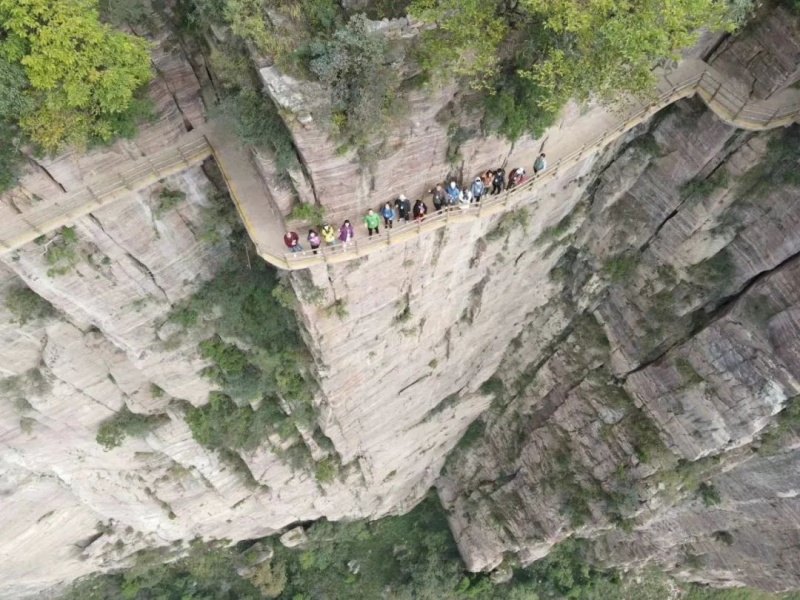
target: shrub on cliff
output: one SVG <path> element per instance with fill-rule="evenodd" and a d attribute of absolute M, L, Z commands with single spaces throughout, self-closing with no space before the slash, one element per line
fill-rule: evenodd
<path fill-rule="evenodd" d="M 397 71 L 390 63 L 388 41 L 383 35 L 372 30 L 363 14 L 351 18 L 347 26 L 336 31 L 328 41 L 314 43 L 309 50 L 311 55 L 310 69 L 330 90 L 330 98 L 334 126 L 347 145 L 357 148 L 363 148 L 385 129 L 392 116 L 398 112 L 400 105 L 398 91 L 400 80 Z"/>

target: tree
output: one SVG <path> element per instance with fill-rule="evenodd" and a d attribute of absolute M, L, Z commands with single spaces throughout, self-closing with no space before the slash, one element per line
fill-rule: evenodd
<path fill-rule="evenodd" d="M 142 111 L 134 94 L 151 79 L 150 61 L 146 42 L 114 30 L 100 23 L 96 0 L 0 0 L 0 58 L 22 67 L 28 85 L 24 92 L 27 102 L 18 116 L 18 125 L 28 137 L 47 151 L 55 151 L 66 145 L 84 146 L 92 140 L 110 141 L 125 125 L 123 116 L 128 110 Z"/>
<path fill-rule="evenodd" d="M 382 34 L 372 31 L 364 15 L 356 15 L 351 18 L 346 27 L 336 31 L 330 40 L 316 44 L 309 69 L 330 89 L 334 124 L 348 145 L 362 149 L 378 134 L 382 133 L 390 119 L 398 110 L 399 100 L 396 93 L 400 83 L 397 71 L 389 64 L 387 40 Z"/>
<path fill-rule="evenodd" d="M 530 0 L 482 2 L 475 0 L 413 0 L 409 10 L 412 15 L 437 26 L 424 34 L 421 44 L 422 62 L 429 74 L 465 77 L 475 87 L 484 87 L 501 97 L 489 100 L 492 115 L 496 128 L 513 138 L 523 131 L 533 132 L 548 122 L 570 97 L 582 100 L 595 93 L 607 99 L 626 93 L 645 95 L 653 90 L 655 81 L 650 69 L 659 61 L 675 57 L 679 50 L 692 45 L 703 28 L 721 28 L 726 26 L 726 4 L 724 0 Z M 543 113 L 544 118 L 530 119 L 525 115 L 534 111 Z"/>
<path fill-rule="evenodd" d="M 585 100 L 592 92 L 608 99 L 618 92 L 645 94 L 654 88 L 655 78 L 651 70 L 657 61 L 676 58 L 679 50 L 693 45 L 703 27 L 719 28 L 723 26 L 726 4 L 718 0 L 571 0 L 520 0 L 520 5 L 555 35 L 544 48 L 545 58 L 535 64 L 520 66 L 523 75 L 530 78 L 548 92 L 540 105 L 551 108 L 561 105 L 571 97 Z"/>

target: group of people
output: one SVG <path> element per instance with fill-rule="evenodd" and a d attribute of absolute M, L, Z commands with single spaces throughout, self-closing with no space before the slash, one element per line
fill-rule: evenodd
<path fill-rule="evenodd" d="M 523 183 L 526 173 L 523 167 L 515 168 L 507 177 L 505 169 L 488 170 L 477 178 L 469 185 L 459 186 L 455 180 L 451 180 L 448 185 L 440 184 L 429 190 L 436 213 L 447 207 L 456 207 L 466 208 L 475 203 L 479 203 L 484 196 L 499 194 L 505 190 L 509 190 Z M 408 223 L 412 218 L 416 221 L 423 221 L 428 212 L 428 207 L 422 199 L 417 199 L 413 206 L 404 194 L 400 194 L 393 204 L 386 202 L 377 214 L 371 207 L 364 218 L 364 223 L 370 237 L 380 234 L 380 224 L 382 219 L 385 229 L 392 229 L 394 222 L 402 220 Z M 354 238 L 354 228 L 349 220 L 345 220 L 338 232 L 326 222 L 318 232 L 312 228 L 308 231 L 307 240 L 312 251 L 316 255 L 323 240 L 328 247 L 341 243 L 345 246 Z M 303 251 L 297 232 L 289 231 L 284 236 L 284 243 L 291 252 Z M 533 165 L 534 177 L 547 167 L 545 153 L 540 153 Z"/>

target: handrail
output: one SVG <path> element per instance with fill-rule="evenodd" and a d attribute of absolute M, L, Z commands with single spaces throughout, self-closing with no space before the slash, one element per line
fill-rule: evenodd
<path fill-rule="evenodd" d="M 496 198 L 490 197 L 468 207 L 446 207 L 418 224 L 400 225 L 390 230 L 384 229 L 385 235 L 373 237 L 361 242 L 356 239 L 350 242 L 348 249 L 337 246 L 320 247 L 317 251 L 285 252 L 282 257 L 261 255 L 269 262 L 284 269 L 303 269 L 321 263 L 336 263 L 361 257 L 382 247 L 404 242 L 416 235 L 439 228 L 450 222 L 463 222 L 499 212 L 513 204 L 517 204 L 531 197 L 528 193 L 536 190 L 582 160 L 586 156 L 607 145 L 660 110 L 678 100 L 697 94 L 719 117 L 739 127 L 758 130 L 790 125 L 800 114 L 800 102 L 787 107 L 777 108 L 772 112 L 752 110 L 745 112 L 747 101 L 741 99 L 723 82 L 716 79 L 709 70 L 703 72 L 672 86 L 670 90 L 659 95 L 657 100 L 630 116 L 619 126 L 608 129 L 585 143 L 577 150 L 558 159 L 550 168 L 520 185 L 504 192 Z M 717 100 L 720 94 L 731 95 L 742 103 L 733 112 Z"/>
<path fill-rule="evenodd" d="M 362 241 L 354 240 L 347 245 L 322 247 L 315 253 L 308 251 L 294 253 L 265 248 L 256 241 L 257 231 L 248 230 L 262 258 L 278 268 L 291 270 L 307 268 L 315 264 L 343 262 L 361 257 L 386 246 L 404 242 L 422 233 L 443 227 L 450 223 L 472 220 L 496 213 L 532 197 L 534 192 L 544 184 L 560 176 L 563 172 L 610 143 L 663 108 L 682 98 L 698 95 L 719 118 L 737 127 L 753 130 L 761 130 L 790 125 L 800 116 L 800 93 L 786 89 L 775 98 L 765 101 L 752 101 L 739 95 L 720 74 L 701 61 L 692 59 L 681 63 L 677 69 L 685 68 L 691 73 L 675 84 L 669 79 L 676 73 L 664 72 L 660 80 L 670 86 L 650 103 L 584 143 L 581 147 L 557 159 L 547 170 L 524 183 L 495 197 L 484 197 L 483 202 L 467 207 L 454 207 L 426 217 L 424 221 L 408 224 L 400 224 L 380 236 Z M 180 144 L 139 160 L 127 169 L 92 182 L 84 189 L 52 202 L 47 202 L 0 223 L 0 253 L 10 251 L 120 198 L 136 190 L 141 189 L 203 160 L 213 154 L 224 172 L 224 163 L 199 129 L 182 137 Z M 229 190 L 245 223 L 249 223 L 247 212 L 248 203 L 237 197 L 233 186 L 229 185 Z M 277 247 L 281 240 L 274 240 Z"/>
<path fill-rule="evenodd" d="M 40 236 L 66 225 L 91 212 L 131 193 L 184 170 L 189 166 L 201 162 L 211 155 L 211 148 L 205 137 L 195 133 L 183 137 L 189 139 L 178 145 L 142 159 L 129 168 L 92 182 L 84 189 L 52 202 L 47 202 L 0 223 L 0 252 L 8 252 L 34 240 Z"/>

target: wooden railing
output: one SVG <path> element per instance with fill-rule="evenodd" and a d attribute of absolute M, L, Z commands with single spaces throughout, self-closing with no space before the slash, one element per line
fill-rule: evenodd
<path fill-rule="evenodd" d="M 479 204 L 473 204 L 467 207 L 448 207 L 417 222 L 398 224 L 391 230 L 383 229 L 380 236 L 353 239 L 345 245 L 338 243 L 333 246 L 320 247 L 317 251 L 285 252 L 281 257 L 271 253 L 262 256 L 273 265 L 285 269 L 303 269 L 319 263 L 336 263 L 359 258 L 387 246 L 405 242 L 417 235 L 443 227 L 452 222 L 463 222 L 502 212 L 525 201 L 534 199 L 537 190 L 589 156 L 611 143 L 627 131 L 648 119 L 655 113 L 678 100 L 698 94 L 719 117 L 735 126 L 752 130 L 761 130 L 790 125 L 800 116 L 800 101 L 788 104 L 779 102 L 750 102 L 743 99 L 711 71 L 704 71 L 674 85 L 650 104 L 626 118 L 620 125 L 609 129 L 589 140 L 578 149 L 560 158 L 545 171 L 519 186 L 495 196 L 488 196 Z M 662 78 L 671 84 L 668 73 Z"/>
<path fill-rule="evenodd" d="M 201 162 L 211 155 L 211 148 L 203 134 L 189 135 L 189 140 L 163 151 L 137 161 L 130 168 L 92 182 L 80 191 L 54 201 L 44 201 L 27 211 L 0 223 L 0 252 L 6 252 L 14 249 L 60 227 L 67 225 L 97 209 L 127 195 L 181 171 L 194 164 Z"/>
<path fill-rule="evenodd" d="M 359 237 L 348 243 L 295 253 L 281 251 L 283 241 L 276 239 L 272 248 L 265 248 L 263 244 L 256 244 L 262 259 L 281 269 L 303 269 L 319 263 L 336 263 L 355 259 L 390 245 L 402 243 L 423 233 L 443 227 L 449 223 L 469 221 L 500 212 L 534 197 L 537 190 L 547 183 L 559 177 L 586 157 L 605 147 L 626 132 L 673 102 L 697 94 L 720 118 L 737 127 L 753 130 L 761 130 L 785 126 L 795 122 L 800 114 L 800 91 L 785 90 L 768 101 L 754 101 L 744 98 L 715 71 L 699 60 L 689 60 L 681 63 L 675 73 L 663 72 L 660 76 L 659 88 L 669 87 L 645 107 L 621 118 L 621 122 L 588 140 L 579 148 L 561 157 L 548 156 L 557 159 L 545 172 L 523 184 L 499 195 L 485 197 L 483 202 L 466 207 L 452 207 L 426 217 L 423 221 L 397 225 L 392 229 L 370 238 Z M 75 220 L 136 190 L 141 189 L 212 155 L 213 149 L 201 131 L 196 130 L 183 137 L 180 144 L 139 161 L 130 168 L 91 183 L 83 190 L 55 201 L 45 202 L 0 224 L 0 252 L 7 252 Z M 235 186 L 231 185 L 230 190 L 244 221 L 248 224 L 247 203 L 236 197 Z M 670 78 L 680 78 L 674 83 Z"/>

